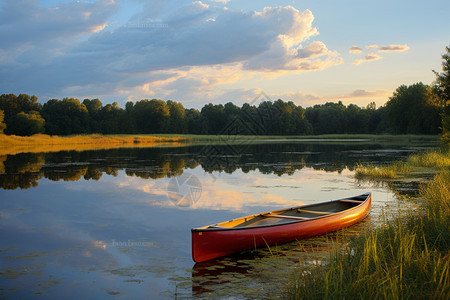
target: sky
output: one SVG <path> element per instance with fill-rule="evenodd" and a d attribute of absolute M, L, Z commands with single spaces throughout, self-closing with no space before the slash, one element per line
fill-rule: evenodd
<path fill-rule="evenodd" d="M 441 71 L 441 55 L 450 44 L 450 0 L 409 1 L 399 0 L 358 1 L 354 0 L 257 1 L 231 0 L 172 1 L 116 0 L 79 1 L 65 0 L 0 0 L 0 93 L 28 94 L 38 96 L 40 103 L 55 98 L 73 97 L 81 100 L 99 98 L 103 104 L 118 102 L 122 108 L 126 102 L 153 98 L 179 101 L 187 108 L 202 108 L 206 103 L 222 104 L 232 102 L 238 105 L 254 101 L 262 96 L 273 100 L 282 99 L 306 107 L 331 101 L 364 106 L 373 101 L 379 106 L 383 105 L 400 85 L 420 82 L 431 84 L 435 78 L 432 70 Z"/>

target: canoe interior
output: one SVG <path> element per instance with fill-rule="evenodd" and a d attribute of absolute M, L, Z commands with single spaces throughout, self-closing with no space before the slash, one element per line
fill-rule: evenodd
<path fill-rule="evenodd" d="M 315 219 L 324 217 L 350 209 L 357 206 L 365 201 L 368 195 L 362 195 L 356 197 L 345 199 L 316 204 L 301 206 L 254 215 L 240 218 L 207 226 L 201 229 L 209 229 L 244 228 L 275 225 Z M 344 201 L 351 200 L 348 202 Z"/>

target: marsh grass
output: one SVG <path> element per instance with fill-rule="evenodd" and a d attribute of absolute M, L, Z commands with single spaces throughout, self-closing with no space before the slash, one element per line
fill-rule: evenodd
<path fill-rule="evenodd" d="M 401 162 L 394 162 L 393 164 L 386 166 L 382 166 L 378 167 L 371 164 L 364 165 L 357 163 L 355 175 L 358 179 L 362 178 L 367 177 L 378 179 L 390 179 L 397 178 L 406 174 L 410 173 L 412 168 L 408 165 Z"/>
<path fill-rule="evenodd" d="M 0 155 L 15 154 L 25 152 L 45 152 L 66 151 L 73 150 L 78 151 L 104 149 L 108 149 L 122 147 L 146 147 L 168 145 L 179 146 L 191 140 L 187 137 L 173 136 L 134 135 L 107 135 L 95 134 L 85 135 L 63 136 L 53 136 L 42 134 L 38 134 L 28 137 L 0 134 Z"/>
<path fill-rule="evenodd" d="M 336 245 L 330 255 L 328 264 L 312 268 L 308 267 L 308 272 L 296 272 L 295 278 L 290 286 L 288 298 L 305 299 L 450 299 L 450 171 L 447 166 L 449 153 L 441 152 L 433 153 L 429 152 L 409 158 L 407 164 L 414 167 L 433 167 L 441 169 L 431 182 L 421 190 L 419 196 L 421 206 L 419 210 L 400 216 L 389 222 L 385 220 L 380 228 L 374 229 L 361 236 L 353 238 L 347 246 Z"/>
<path fill-rule="evenodd" d="M 449 150 L 442 150 L 440 151 L 430 151 L 419 154 L 416 154 L 409 156 L 406 162 L 397 161 L 387 166 L 375 166 L 371 164 L 357 164 L 355 172 L 355 177 L 358 179 L 366 178 L 383 179 L 391 179 L 403 177 L 408 175 L 415 171 L 420 171 L 420 169 L 450 169 L 450 154 Z"/>

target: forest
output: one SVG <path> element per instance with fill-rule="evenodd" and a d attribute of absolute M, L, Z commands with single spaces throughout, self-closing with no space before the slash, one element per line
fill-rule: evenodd
<path fill-rule="evenodd" d="M 181 102 L 145 99 L 135 102 L 127 102 L 123 109 L 116 102 L 104 105 L 99 99 L 85 99 L 81 101 L 75 98 L 53 99 L 41 104 L 36 96 L 8 94 L 1 94 L 0 99 L 0 133 L 11 135 L 29 136 L 38 133 L 56 135 L 89 134 L 93 133 L 110 134 L 202 134 L 215 135 L 219 134 L 230 135 L 307 135 L 330 134 L 441 134 L 448 135 L 450 124 L 450 47 L 446 47 L 447 53 L 442 55 L 443 73 L 435 72 L 436 80 L 431 86 L 420 82 L 412 85 L 402 85 L 396 89 L 385 105 L 377 108 L 374 102 L 364 107 L 351 104 L 346 106 L 341 101 L 322 104 L 304 108 L 290 101 L 286 102 L 281 99 L 274 101 L 263 101 L 254 105 L 248 103 L 238 106 L 230 102 L 223 104 L 206 104 L 199 110 L 192 108 L 185 108 Z"/>

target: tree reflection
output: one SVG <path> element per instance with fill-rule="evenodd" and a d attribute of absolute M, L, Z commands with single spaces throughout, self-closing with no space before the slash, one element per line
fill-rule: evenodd
<path fill-rule="evenodd" d="M 239 154 L 231 145 L 221 146 L 195 146 L 175 148 L 139 148 L 90 151 L 63 151 L 55 153 L 21 154 L 4 156 L 0 156 L 0 187 L 4 189 L 25 189 L 38 186 L 38 181 L 43 178 L 56 181 L 100 180 L 104 174 L 118 177 L 119 171 L 125 171 L 126 176 L 133 176 L 145 179 L 157 179 L 181 175 L 185 169 L 193 169 L 199 166 L 206 172 L 225 172 L 230 174 L 238 170 L 247 173 L 258 170 L 261 174 L 293 175 L 296 171 L 306 167 L 329 172 L 340 172 L 345 169 L 353 170 L 358 162 L 369 162 L 376 165 L 406 156 L 407 153 L 390 150 L 389 146 L 376 144 L 334 144 L 270 143 L 268 144 L 250 144 L 241 148 Z"/>

